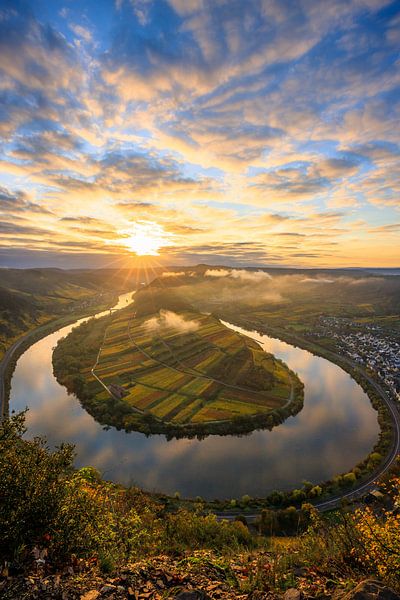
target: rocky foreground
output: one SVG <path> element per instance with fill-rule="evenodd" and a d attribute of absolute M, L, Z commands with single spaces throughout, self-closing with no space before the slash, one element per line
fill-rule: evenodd
<path fill-rule="evenodd" d="M 222 561 L 210 552 L 200 551 L 179 559 L 161 556 L 130 565 L 120 570 L 117 575 L 109 576 L 101 573 L 96 565 L 89 565 L 83 561 L 77 561 L 60 572 L 46 573 L 45 561 L 35 561 L 31 574 L 19 573 L 15 565 L 3 568 L 0 581 L 0 597 L 5 600 L 28 600 L 32 599 L 51 600 L 115 600 L 124 599 L 135 600 L 175 598 L 179 600 L 207 600 L 211 599 L 226 600 L 305 600 L 309 599 L 328 600 L 400 600 L 400 595 L 372 578 L 359 582 L 347 577 L 331 579 L 328 575 L 316 568 L 292 568 L 283 579 L 286 583 L 278 589 L 274 584 L 276 574 L 267 551 L 252 555 L 242 555 L 229 561 Z"/>

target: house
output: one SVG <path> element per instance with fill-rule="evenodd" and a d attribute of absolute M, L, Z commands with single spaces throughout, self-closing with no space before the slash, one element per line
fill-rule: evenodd
<path fill-rule="evenodd" d="M 117 399 L 121 399 L 127 394 L 126 390 L 121 386 L 113 383 L 108 386 L 109 391 L 113 397 Z"/>

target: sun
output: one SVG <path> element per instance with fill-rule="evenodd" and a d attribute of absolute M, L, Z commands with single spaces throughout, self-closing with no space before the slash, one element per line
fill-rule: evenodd
<path fill-rule="evenodd" d="M 171 234 L 167 233 L 161 225 L 151 221 L 136 221 L 130 230 L 126 230 L 122 232 L 124 238 L 122 241 L 123 245 L 139 256 L 159 256 L 159 250 L 163 247 L 171 245 L 171 241 L 170 240 Z"/>

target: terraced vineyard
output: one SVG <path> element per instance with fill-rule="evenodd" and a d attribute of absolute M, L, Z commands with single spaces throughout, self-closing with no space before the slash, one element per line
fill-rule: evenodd
<path fill-rule="evenodd" d="M 92 374 L 91 366 L 87 366 L 83 371 L 91 393 L 98 401 L 106 401 L 108 395 L 107 388 L 135 411 L 146 414 L 150 413 L 156 418 L 169 423 L 183 424 L 230 420 L 235 417 L 269 412 L 285 405 L 291 400 L 292 375 L 284 364 L 262 350 L 255 342 L 232 331 L 210 316 L 191 311 L 171 312 L 162 310 L 155 314 L 137 317 L 133 306 L 116 314 L 106 327 L 95 367 Z"/>

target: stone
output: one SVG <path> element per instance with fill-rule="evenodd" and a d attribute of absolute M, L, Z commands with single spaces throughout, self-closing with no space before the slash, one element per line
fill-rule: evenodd
<path fill-rule="evenodd" d="M 400 595 L 377 580 L 370 579 L 364 581 L 359 584 L 352 590 L 340 596 L 340 600 L 400 600 Z"/>
<path fill-rule="evenodd" d="M 289 588 L 285 593 L 283 598 L 285 599 L 283 600 L 301 600 L 302 596 L 302 595 L 301 591 L 295 588 Z"/>
<path fill-rule="evenodd" d="M 302 567 L 296 567 L 294 568 L 293 569 L 293 575 L 296 577 L 304 577 L 307 575 L 308 571 L 306 568 Z"/>
<path fill-rule="evenodd" d="M 117 587 L 115 585 L 111 584 L 107 584 L 103 586 L 100 591 L 101 594 L 108 594 L 112 592 L 116 591 Z"/>
<path fill-rule="evenodd" d="M 254 590 L 248 598 L 252 600 L 268 600 L 275 599 L 274 593 L 257 590 Z"/>

